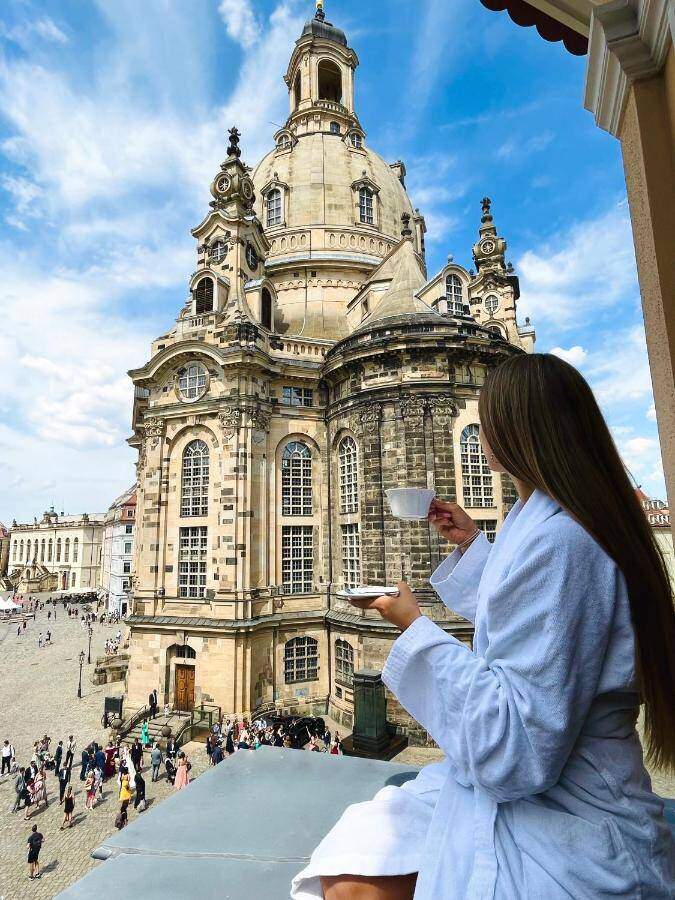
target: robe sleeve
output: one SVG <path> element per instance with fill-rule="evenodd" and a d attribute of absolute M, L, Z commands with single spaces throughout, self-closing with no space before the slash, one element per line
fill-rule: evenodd
<path fill-rule="evenodd" d="M 524 540 L 502 582 L 485 598 L 488 647 L 483 659 L 422 615 L 395 641 L 383 671 L 383 679 L 409 713 L 422 724 L 457 768 L 459 777 L 502 802 L 537 794 L 557 783 L 597 691 L 612 624 L 620 571 L 579 524 L 565 516 L 565 522 L 545 529 Z"/>
<path fill-rule="evenodd" d="M 474 623 L 477 600 L 477 592 L 481 576 L 492 547 L 482 531 L 462 555 L 459 549 L 455 549 L 435 571 L 430 578 L 430 583 L 443 602 L 450 609 Z"/>

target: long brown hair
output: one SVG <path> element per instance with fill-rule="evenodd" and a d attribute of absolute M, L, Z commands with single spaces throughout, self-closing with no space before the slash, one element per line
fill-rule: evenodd
<path fill-rule="evenodd" d="M 525 354 L 510 359 L 489 372 L 479 399 L 479 416 L 485 437 L 500 464 L 510 474 L 545 492 L 578 521 L 620 568 L 626 580 L 636 638 L 639 684 L 645 706 L 645 725 L 648 761 L 659 767 L 675 770 L 675 615 L 672 592 L 664 559 L 591 389 L 580 373 L 562 359 L 550 354 Z"/>

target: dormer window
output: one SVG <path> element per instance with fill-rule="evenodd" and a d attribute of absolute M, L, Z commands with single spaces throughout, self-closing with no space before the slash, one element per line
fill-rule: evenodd
<path fill-rule="evenodd" d="M 353 148 L 358 149 L 362 149 L 363 143 L 362 136 L 357 132 L 350 132 L 350 143 Z"/>
<path fill-rule="evenodd" d="M 462 315 L 464 311 L 462 297 L 462 288 L 461 281 L 457 275 L 451 274 L 446 277 L 446 293 L 447 311 L 448 315 Z"/>
<path fill-rule="evenodd" d="M 340 125 L 337 121 L 332 121 L 330 124 L 330 133 L 332 134 L 339 135 L 341 132 Z"/>
<path fill-rule="evenodd" d="M 224 240 L 218 239 L 210 246 L 209 253 L 210 259 L 217 263 L 221 263 L 225 258 L 227 254 L 227 245 Z"/>
<path fill-rule="evenodd" d="M 280 188 L 273 188 L 267 195 L 266 201 L 267 207 L 267 220 L 266 218 L 267 227 L 271 227 L 282 223 L 282 196 Z"/>
<path fill-rule="evenodd" d="M 213 282 L 211 278 L 205 277 L 199 281 L 195 290 L 195 314 L 199 315 L 211 312 L 213 311 Z"/>
<path fill-rule="evenodd" d="M 277 148 L 280 150 L 287 150 L 291 148 L 292 142 L 290 137 L 287 133 L 283 133 L 279 138 L 277 142 Z"/>
<path fill-rule="evenodd" d="M 373 202 L 374 192 L 369 188 L 364 186 L 359 189 L 359 206 L 360 222 L 372 225 L 374 224 L 374 206 Z"/>

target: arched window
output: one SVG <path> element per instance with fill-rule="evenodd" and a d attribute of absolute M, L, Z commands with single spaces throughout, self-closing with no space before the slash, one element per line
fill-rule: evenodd
<path fill-rule="evenodd" d="M 373 191 L 369 188 L 364 186 L 359 189 L 359 202 L 360 222 L 368 224 L 374 224 L 374 216 Z"/>
<path fill-rule="evenodd" d="M 339 66 L 331 60 L 323 60 L 319 63 L 318 70 L 318 77 L 319 99 L 324 100 L 333 101 L 338 103 L 342 103 L 342 75 Z"/>
<path fill-rule="evenodd" d="M 465 427 L 461 434 L 460 447 L 464 505 L 470 507 L 486 507 L 494 505 L 493 496 L 493 483 L 492 474 L 480 443 L 479 434 L 479 427 L 476 423 Z"/>
<path fill-rule="evenodd" d="M 335 658 L 336 668 L 335 681 L 349 687 L 353 685 L 354 661 L 354 651 L 352 645 L 343 639 L 338 639 L 335 643 Z"/>
<path fill-rule="evenodd" d="M 22 562 L 24 558 L 24 541 L 22 540 L 20 541 L 19 550 L 19 561 Z"/>
<path fill-rule="evenodd" d="M 272 298 L 270 292 L 267 288 L 263 288 L 261 294 L 261 325 L 269 330 L 273 330 L 272 321 Z"/>
<path fill-rule="evenodd" d="M 484 301 L 486 310 L 488 314 L 492 316 L 496 311 L 499 305 L 499 298 L 495 295 L 487 295 Z"/>
<path fill-rule="evenodd" d="M 12 560 L 14 563 L 17 559 L 17 552 L 18 544 L 16 540 L 13 542 L 12 555 Z"/>
<path fill-rule="evenodd" d="M 449 315 L 461 315 L 463 311 L 462 287 L 460 279 L 457 275 L 451 274 L 446 277 L 446 289 L 447 311 Z"/>
<path fill-rule="evenodd" d="M 282 516 L 312 516 L 312 458 L 310 448 L 305 444 L 294 440 L 285 447 L 282 458 Z"/>
<path fill-rule="evenodd" d="M 339 135 L 341 132 L 340 125 L 337 121 L 332 121 L 330 124 L 330 133 L 333 134 Z"/>
<path fill-rule="evenodd" d="M 53 541 L 50 537 L 48 544 L 48 562 L 52 562 L 53 556 Z"/>
<path fill-rule="evenodd" d="M 290 640 L 285 644 L 284 657 L 285 680 L 287 684 L 303 681 L 318 680 L 318 642 L 310 637 L 298 637 Z"/>
<path fill-rule="evenodd" d="M 340 442 L 338 450 L 340 486 L 340 505 L 341 513 L 354 513 L 358 511 L 358 472 L 357 468 L 358 462 L 356 442 L 351 436 L 346 436 Z"/>
<path fill-rule="evenodd" d="M 267 193 L 267 227 L 271 227 L 282 223 L 282 196 L 280 188 L 274 188 Z"/>
<path fill-rule="evenodd" d="M 79 539 L 76 537 L 73 542 L 73 563 L 78 562 Z"/>
<path fill-rule="evenodd" d="M 187 445 L 183 454 L 181 500 L 181 516 L 204 516 L 208 514 L 209 457 L 208 447 L 204 441 L 196 440 Z"/>
<path fill-rule="evenodd" d="M 58 538 L 56 544 L 56 562 L 61 562 L 62 544 L 61 538 Z"/>
<path fill-rule="evenodd" d="M 359 149 L 361 149 L 363 145 L 362 136 L 357 132 L 351 132 L 350 137 L 350 142 L 352 147 Z"/>
<path fill-rule="evenodd" d="M 70 548 L 70 539 L 66 537 L 65 541 L 64 554 L 64 562 L 69 562 Z"/>
<path fill-rule="evenodd" d="M 298 70 L 295 77 L 294 84 L 294 103 L 296 110 L 301 102 L 301 74 L 300 70 Z"/>
<path fill-rule="evenodd" d="M 76 583 L 76 574 L 77 573 L 73 572 L 71 574 L 71 587 L 75 587 Z"/>
<path fill-rule="evenodd" d="M 41 542 L 40 553 L 40 560 L 43 564 L 45 562 L 46 546 L 46 540 L 43 538 Z"/>
<path fill-rule="evenodd" d="M 198 283 L 195 290 L 195 312 L 197 315 L 207 313 L 213 311 L 213 280 L 208 277 L 204 277 Z"/>
<path fill-rule="evenodd" d="M 31 542 L 29 539 L 27 542 L 27 554 L 26 558 L 29 563 L 32 561 L 31 556 Z"/>
<path fill-rule="evenodd" d="M 280 150 L 287 150 L 291 148 L 292 143 L 291 139 L 287 133 L 283 133 L 279 138 L 277 142 L 277 148 Z"/>
<path fill-rule="evenodd" d="M 207 387 L 207 371 L 205 367 L 199 363 L 193 363 L 179 369 L 177 373 L 177 389 L 180 396 L 183 400 L 195 400 L 201 398 L 206 391 Z"/>

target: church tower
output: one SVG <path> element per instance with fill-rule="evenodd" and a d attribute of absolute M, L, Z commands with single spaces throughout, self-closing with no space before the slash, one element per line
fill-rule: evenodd
<path fill-rule="evenodd" d="M 137 532 L 127 702 L 142 707 L 150 690 L 158 689 L 159 703 L 183 710 L 211 703 L 224 714 L 254 715 L 273 710 L 296 714 L 331 714 L 349 729 L 353 713 L 352 677 L 355 668 L 380 668 L 397 633 L 376 614 L 353 609 L 339 595 L 346 586 L 409 580 L 428 615 L 449 633 L 469 642 L 472 626 L 438 602 L 428 583 L 429 573 L 450 548 L 423 523 L 404 523 L 392 518 L 384 491 L 399 485 L 433 486 L 439 496 L 462 503 L 491 539 L 516 495 L 509 481 L 490 472 L 480 446 L 477 403 L 486 372 L 505 358 L 527 350 L 534 333 L 516 325 L 517 282 L 485 199 L 473 273 L 451 261 L 428 281 L 424 248 L 424 220 L 407 195 L 403 162 L 387 163 L 369 146 L 354 104 L 357 57 L 341 30 L 328 22 L 321 2 L 297 39 L 286 75 L 291 113 L 269 152 L 252 171 L 243 163 L 238 129 L 230 128 L 226 157 L 213 178 L 208 213 L 192 232 L 196 242 L 196 267 L 187 280 L 187 297 L 172 328 L 153 342 L 149 361 L 129 373 L 134 383 L 133 434 L 128 443 L 138 450 Z M 423 740 L 421 729 L 389 697 L 389 718 Z"/>

